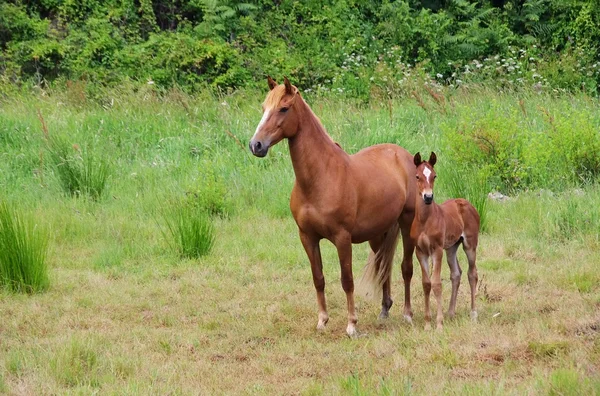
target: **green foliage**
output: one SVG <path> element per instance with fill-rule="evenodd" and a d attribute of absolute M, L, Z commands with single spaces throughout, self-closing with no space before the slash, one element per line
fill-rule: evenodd
<path fill-rule="evenodd" d="M 182 257 L 189 258 L 197 258 L 208 254 L 214 245 L 215 237 L 215 233 L 214 226 L 211 219 L 205 209 L 198 205 L 187 201 L 180 201 L 175 203 L 169 208 L 162 210 L 162 216 L 165 226 L 162 230 L 164 235 L 173 249 L 179 252 Z"/>
<path fill-rule="evenodd" d="M 5 200 L 0 200 L 0 286 L 12 291 L 30 293 L 38 292 L 47 289 L 49 282 L 47 271 L 46 259 L 48 238 L 48 233 L 32 219 L 11 206 Z"/>
<path fill-rule="evenodd" d="M 18 82 L 29 81 L 40 87 L 57 79 L 83 80 L 98 85 L 118 85 L 125 79 L 144 84 L 149 81 L 162 88 L 176 85 L 188 90 L 199 90 L 208 86 L 216 91 L 256 85 L 263 75 L 289 76 L 303 89 L 326 90 L 366 100 L 372 100 L 374 86 L 385 85 L 388 95 L 406 94 L 406 90 L 391 89 L 415 67 L 422 74 L 443 76 L 444 83 L 454 84 L 456 80 L 469 81 L 474 64 L 489 58 L 510 59 L 517 48 L 537 52 L 536 61 L 540 66 L 522 70 L 520 64 L 488 62 L 490 68 L 476 77 L 504 81 L 537 84 L 574 91 L 582 89 L 595 94 L 600 80 L 597 66 L 600 60 L 600 2 L 544 0 L 477 2 L 469 0 L 434 1 L 332 2 L 242 2 L 231 0 L 195 0 L 176 2 L 164 0 L 118 1 L 46 1 L 37 1 L 0 3 L 0 74 L 5 81 Z M 394 49 L 393 61 L 386 53 Z M 533 82 L 533 74 L 541 76 Z"/>
<path fill-rule="evenodd" d="M 447 188 L 448 194 L 453 198 L 465 198 L 473 205 L 479 214 L 480 218 L 480 231 L 485 233 L 488 229 L 487 215 L 488 213 L 488 194 L 490 190 L 486 175 L 481 176 L 473 169 L 462 169 L 458 166 L 454 165 L 446 165 L 444 175 L 445 180 L 444 184 Z"/>
<path fill-rule="evenodd" d="M 67 194 L 73 196 L 88 196 L 95 200 L 99 200 L 105 190 L 107 181 L 111 171 L 108 161 L 101 155 L 94 153 L 87 149 L 83 149 L 76 144 L 71 145 L 63 137 L 52 135 L 47 138 L 47 150 L 49 154 L 49 158 L 63 190 Z"/>

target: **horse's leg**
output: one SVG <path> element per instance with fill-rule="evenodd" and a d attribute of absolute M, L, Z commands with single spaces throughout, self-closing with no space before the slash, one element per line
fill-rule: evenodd
<path fill-rule="evenodd" d="M 316 290 L 318 306 L 319 311 L 317 329 L 320 330 L 324 330 L 325 326 L 329 319 L 327 312 L 324 288 L 325 290 L 325 281 L 322 269 L 322 263 L 319 243 L 319 239 L 311 238 L 307 233 L 300 232 L 300 238 L 304 248 L 310 261 L 314 285 Z"/>
<path fill-rule="evenodd" d="M 417 249 L 417 255 L 420 265 L 422 272 L 422 284 L 424 293 L 425 311 L 425 330 L 430 330 L 431 328 L 430 298 L 431 286 L 431 281 L 429 275 L 429 261 L 430 257 L 426 254 L 422 252 Z"/>
<path fill-rule="evenodd" d="M 449 318 L 454 318 L 456 309 L 457 294 L 459 288 L 462 271 L 458 262 L 457 257 L 457 252 L 460 242 L 446 249 L 447 262 L 450 269 L 451 274 L 450 276 L 452 284 L 452 290 L 448 313 Z"/>
<path fill-rule="evenodd" d="M 442 247 L 437 248 L 433 255 L 433 265 L 431 283 L 432 289 L 434 293 L 436 299 L 437 305 L 437 313 L 436 320 L 437 330 L 441 330 L 443 322 L 442 294 L 441 273 L 442 262 L 443 256 L 443 251 Z"/>
<path fill-rule="evenodd" d="M 353 338 L 358 335 L 356 324 L 358 320 L 355 310 L 354 297 L 354 285 L 352 267 L 352 245 L 350 233 L 345 233 L 337 237 L 336 237 L 334 243 L 337 249 L 340 262 L 341 272 L 341 282 L 347 298 L 348 322 L 347 328 L 346 330 L 349 337 Z"/>
<path fill-rule="evenodd" d="M 464 250 L 466 254 L 468 261 L 469 266 L 468 273 L 468 278 L 470 286 L 471 296 L 471 320 L 476 321 L 478 316 L 475 305 L 476 288 L 478 280 L 478 276 L 476 264 L 476 246 L 464 246 Z"/>
<path fill-rule="evenodd" d="M 413 313 L 411 308 L 410 287 L 411 281 L 413 274 L 413 255 L 415 247 L 410 236 L 410 229 L 412 222 L 412 216 L 410 220 L 401 224 L 401 228 L 403 248 L 403 259 L 401 265 L 402 275 L 404 283 L 405 294 L 403 315 L 406 321 L 412 324 L 412 319 Z"/>
<path fill-rule="evenodd" d="M 384 283 L 382 286 L 382 307 L 381 311 L 379 315 L 379 319 L 387 319 L 389 316 L 389 310 L 393 304 L 393 300 L 391 298 L 391 275 Z M 378 251 L 382 247 L 385 236 L 384 234 L 380 237 L 376 238 L 369 241 L 370 246 L 372 250 L 373 254 L 377 255 Z M 378 260 L 375 263 L 376 272 L 379 273 L 379 267 L 381 264 Z"/>

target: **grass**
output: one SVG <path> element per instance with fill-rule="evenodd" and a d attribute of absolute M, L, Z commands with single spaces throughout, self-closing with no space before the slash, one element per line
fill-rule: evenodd
<path fill-rule="evenodd" d="M 179 252 L 182 257 L 187 258 L 197 258 L 208 254 L 214 245 L 215 237 L 214 227 L 208 213 L 205 208 L 193 203 L 183 201 L 175 204 L 173 207 L 162 212 L 166 230 L 164 234 L 175 251 Z"/>
<path fill-rule="evenodd" d="M 600 292 L 597 265 L 600 260 L 599 230 L 593 226 L 600 207 L 600 187 L 594 183 L 572 184 L 576 178 L 557 175 L 531 176 L 536 183 L 502 201 L 485 201 L 487 229 L 480 238 L 478 299 L 479 323 L 470 323 L 466 273 L 459 290 L 457 315 L 440 333 L 423 331 L 423 294 L 417 267 L 412 281 L 414 328 L 401 319 L 403 293 L 399 265 L 394 269 L 392 295 L 395 301 L 389 321 L 378 322 L 379 302 L 358 299 L 359 329 L 367 335 L 354 341 L 345 336 L 346 306 L 335 249 L 327 242 L 321 243 L 330 319 L 326 332 L 316 333 L 316 303 L 309 265 L 288 207 L 294 177 L 286 144 L 279 144 L 263 160 L 251 157 L 244 146 L 258 122 L 264 94 L 238 93 L 220 97 L 186 98 L 186 109 L 168 93 L 107 93 L 106 105 L 73 105 L 59 92 L 50 98 L 26 96 L 13 98 L 1 104 L 0 110 L 0 188 L 10 200 L 49 227 L 48 259 L 50 288 L 30 296 L 0 290 L 0 392 L 23 394 L 162 394 L 421 394 L 425 393 L 478 394 L 596 394 L 600 393 Z M 496 113 L 488 109 L 520 109 L 516 95 L 483 91 L 456 93 L 445 113 L 424 111 L 412 98 L 394 101 L 393 109 L 375 104 L 367 107 L 340 99 L 308 98 L 333 138 L 350 152 L 381 141 L 399 142 L 412 152 L 437 152 L 439 160 L 437 196 L 450 199 L 457 193 L 450 175 L 475 165 L 453 155 L 446 131 L 466 114 L 486 114 L 484 123 Z M 47 129 L 107 157 L 112 174 L 100 200 L 86 199 L 64 193 L 47 158 L 39 160 L 47 145 L 36 109 L 43 113 Z M 181 198 L 209 211 L 215 234 L 212 250 L 201 257 L 187 258 L 167 243 L 155 216 Z M 588 97 L 525 96 L 529 111 L 519 121 L 521 127 L 541 135 L 544 115 L 535 113 L 536 105 L 569 119 L 583 119 L 597 127 L 598 113 Z M 360 276 L 369 248 L 359 244 L 353 250 L 355 278 Z M 449 302 L 449 270 L 442 269 L 444 305 Z M 504 113 L 497 112 L 493 128 L 501 128 Z M 466 174 L 461 188 L 470 188 L 472 179 Z M 183 217 L 194 219 L 192 210 Z"/>
<path fill-rule="evenodd" d="M 48 234 L 43 228 L 32 219 L 10 205 L 5 200 L 0 200 L 0 286 L 12 291 L 31 293 L 45 290 L 49 283 L 46 261 Z"/>

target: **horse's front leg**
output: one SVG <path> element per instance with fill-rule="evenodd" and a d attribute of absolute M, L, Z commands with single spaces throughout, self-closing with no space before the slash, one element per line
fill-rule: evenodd
<path fill-rule="evenodd" d="M 422 284 L 424 293 L 425 311 L 425 330 L 430 330 L 431 328 L 430 298 L 431 286 L 429 263 L 430 258 L 428 254 L 418 248 L 417 249 L 417 257 L 419 261 L 422 272 Z"/>
<path fill-rule="evenodd" d="M 326 306 L 325 291 L 324 293 L 325 285 L 325 281 L 322 268 L 322 262 L 319 243 L 320 240 L 300 231 L 300 238 L 304 248 L 310 261 L 314 285 L 316 290 L 317 296 L 318 310 L 319 308 L 317 330 L 324 330 L 329 318 Z"/>
<path fill-rule="evenodd" d="M 346 233 L 337 236 L 334 241 L 339 257 L 341 269 L 341 282 L 347 298 L 348 322 L 347 328 L 346 330 L 349 337 L 353 338 L 359 336 L 356 327 L 358 319 L 355 311 L 354 294 L 354 287 L 352 267 L 352 245 L 350 233 Z"/>
<path fill-rule="evenodd" d="M 441 271 L 443 255 L 443 249 L 439 246 L 434 252 L 432 256 L 433 260 L 433 267 L 431 281 L 432 285 L 432 289 L 437 303 L 437 314 L 436 318 L 437 330 L 441 330 L 443 322 L 442 294 L 441 275 Z"/>

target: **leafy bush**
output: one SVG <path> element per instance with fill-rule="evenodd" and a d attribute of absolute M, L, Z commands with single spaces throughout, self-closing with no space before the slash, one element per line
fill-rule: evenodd
<path fill-rule="evenodd" d="M 12 291 L 31 293 L 46 290 L 49 284 L 46 260 L 48 237 L 47 232 L 33 221 L 11 206 L 6 201 L 0 200 L 0 285 Z"/>
<path fill-rule="evenodd" d="M 99 200 L 105 190 L 107 180 L 110 173 L 110 166 L 107 160 L 101 156 L 93 153 L 88 150 L 82 150 L 77 144 L 71 145 L 63 138 L 56 136 L 50 136 L 47 140 L 47 148 L 50 160 L 63 190 L 69 195 L 74 196 L 80 196 L 85 195 L 90 197 L 95 200 Z"/>

